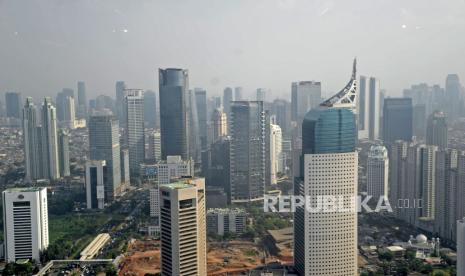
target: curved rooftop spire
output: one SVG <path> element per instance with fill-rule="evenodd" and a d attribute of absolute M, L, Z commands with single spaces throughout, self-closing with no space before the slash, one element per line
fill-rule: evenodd
<path fill-rule="evenodd" d="M 347 85 L 339 92 L 325 101 L 320 104 L 320 106 L 329 107 L 346 107 L 356 109 L 356 92 L 357 88 L 356 73 L 356 66 L 357 62 L 355 57 L 353 64 L 353 69 L 351 78 Z"/>

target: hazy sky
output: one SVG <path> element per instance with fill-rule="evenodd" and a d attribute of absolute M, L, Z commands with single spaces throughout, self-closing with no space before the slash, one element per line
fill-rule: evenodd
<path fill-rule="evenodd" d="M 78 80 L 86 81 L 88 98 L 100 94 L 114 95 L 115 80 L 125 80 L 130 88 L 158 89 L 157 69 L 161 67 L 181 67 L 190 69 L 190 87 L 205 87 L 210 95 L 220 94 L 225 86 L 242 86 L 250 96 L 259 86 L 271 89 L 274 96 L 289 97 L 291 82 L 298 80 L 322 80 L 323 93 L 330 93 L 343 87 L 349 78 L 353 56 L 358 56 L 360 74 L 377 76 L 390 95 L 399 95 L 402 89 L 419 82 L 438 83 L 444 86 L 446 73 L 458 73 L 465 80 L 465 0 L 184 0 L 149 1 L 143 0 L 0 0 L 0 92 L 14 90 L 37 98 L 46 95 L 54 96 L 63 87 L 75 88 Z"/>

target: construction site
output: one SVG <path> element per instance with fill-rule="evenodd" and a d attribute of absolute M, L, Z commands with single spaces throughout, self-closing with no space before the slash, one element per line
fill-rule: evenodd
<path fill-rule="evenodd" d="M 268 263 L 272 263 L 281 262 L 286 263 L 293 258 L 290 256 L 273 256 L 269 254 L 267 250 L 260 249 L 255 243 L 247 241 L 230 241 L 226 242 L 208 242 L 207 264 L 209 276 L 238 275 L 243 275 L 250 270 Z M 120 264 L 120 271 L 119 275 L 128 276 L 143 276 L 149 274 L 155 274 L 160 272 L 160 252 L 159 241 L 149 240 L 132 240 L 128 246 L 128 250 L 124 258 Z"/>

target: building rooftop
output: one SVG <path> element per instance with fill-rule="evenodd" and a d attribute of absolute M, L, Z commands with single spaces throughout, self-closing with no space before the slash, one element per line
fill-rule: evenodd
<path fill-rule="evenodd" d="M 194 185 L 187 183 L 183 181 L 178 181 L 178 182 L 167 184 L 163 184 L 162 187 L 174 190 L 181 189 L 190 188 L 194 187 Z"/>
<path fill-rule="evenodd" d="M 40 191 L 45 188 L 43 187 L 17 187 L 13 188 L 9 188 L 4 191 L 5 192 L 9 193 L 18 192 L 35 192 Z"/>

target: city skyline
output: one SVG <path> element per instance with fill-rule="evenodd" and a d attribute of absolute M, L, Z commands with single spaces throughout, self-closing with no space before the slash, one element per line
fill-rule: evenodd
<path fill-rule="evenodd" d="M 337 1 L 308 1 L 276 0 L 267 4 L 262 1 L 251 3 L 243 1 L 210 5 L 208 1 L 184 3 L 187 7 L 169 18 L 160 11 L 179 10 L 179 3 L 145 3 L 140 6 L 134 6 L 122 1 L 104 2 L 98 6 L 88 0 L 73 4 L 50 1 L 23 4 L 16 1 L 1 1 L 0 13 L 5 22 L 0 27 L 0 36 L 6 38 L 0 57 L 7 65 L 0 72 L 0 91 L 17 91 L 26 96 L 42 97 L 66 87 L 75 86 L 77 81 L 86 81 L 87 98 L 101 94 L 114 96 L 114 81 L 123 79 L 132 87 L 157 90 L 156 69 L 167 67 L 190 68 L 192 87 L 204 87 L 212 95 L 220 95 L 226 86 L 242 86 L 246 97 L 253 99 L 255 90 L 260 87 L 269 88 L 272 96 L 288 97 L 291 82 L 305 80 L 322 81 L 323 96 L 336 89 L 344 74 L 329 69 L 337 66 L 337 61 L 358 56 L 361 66 L 360 73 L 378 76 L 382 87 L 392 96 L 400 95 L 405 87 L 428 80 L 432 84 L 444 84 L 447 73 L 465 74 L 464 70 L 456 56 L 460 55 L 465 43 L 454 34 L 464 33 L 463 14 L 465 2 L 457 0 L 444 2 L 424 1 L 384 1 L 380 3 L 364 0 L 357 0 L 358 5 Z M 263 18 L 254 17 L 258 23 L 244 33 L 240 32 L 249 21 L 248 16 L 260 9 Z M 354 43 L 343 48 L 336 46 L 349 37 L 354 41 L 363 41 L 368 35 L 372 38 L 366 43 Z M 439 42 L 452 35 L 456 37 L 455 43 L 445 45 Z M 418 56 L 429 57 L 418 60 L 407 58 L 405 54 L 413 51 Z M 77 47 L 81 43 L 95 39 L 93 46 Z M 184 46 L 177 42 L 187 38 L 194 42 Z M 361 19 L 349 21 L 344 19 L 355 15 Z M 318 54 L 323 50 L 334 55 L 326 56 Z M 206 64 L 202 58 L 207 53 L 210 57 Z M 23 5 L 34 5 L 35 9 L 25 9 Z M 164 24 L 170 25 L 173 31 L 169 33 Z M 202 14 L 210 16 L 196 16 L 195 21 L 191 14 Z M 83 16 L 87 18 L 85 22 L 76 19 Z M 48 16 L 55 10 L 59 16 Z M 233 20 L 244 15 L 246 20 Z M 309 41 L 306 36 L 320 38 Z M 54 18 L 56 24 L 52 24 L 48 18 Z M 280 37 L 280 43 L 275 43 L 275 37 Z M 192 30 L 206 30 L 199 34 Z M 129 42 L 138 39 L 137 45 Z M 28 16 L 18 16 L 21 12 Z M 80 26 L 71 22 L 81 22 Z M 376 24 L 364 24 L 372 21 Z M 232 70 L 239 67 L 244 70 Z"/>

